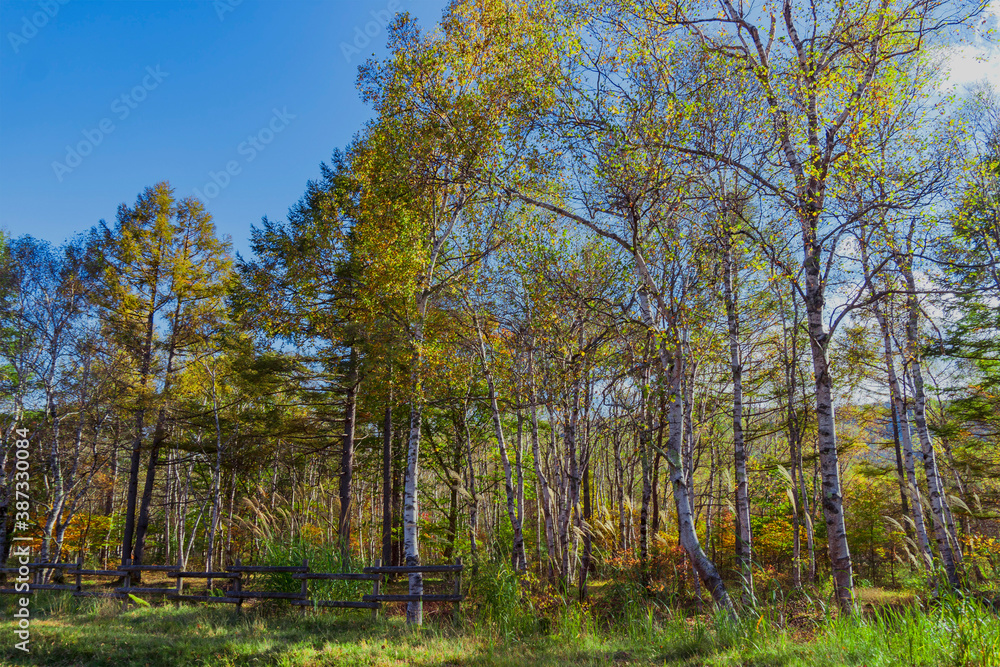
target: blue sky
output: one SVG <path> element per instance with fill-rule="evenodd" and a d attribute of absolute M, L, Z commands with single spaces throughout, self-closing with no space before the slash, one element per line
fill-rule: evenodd
<path fill-rule="evenodd" d="M 133 201 L 142 188 L 168 179 L 180 196 L 201 196 L 221 233 L 231 235 L 236 250 L 246 252 L 250 226 L 265 216 L 281 220 L 335 148 L 346 146 L 370 114 L 355 88 L 357 68 L 372 52 L 382 56 L 387 35 L 381 24 L 396 10 L 410 11 L 426 29 L 439 21 L 446 0 L 175 0 L 171 1 L 1 0 L 0 5 L 0 228 L 13 236 L 28 234 L 58 243 L 104 219 L 113 222 L 118 204 Z"/>
<path fill-rule="evenodd" d="M 335 148 L 345 146 L 370 114 L 355 90 L 357 68 L 372 52 L 382 55 L 387 34 L 382 24 L 397 10 L 410 11 L 426 29 L 438 21 L 447 0 L 119 0 L 0 0 L 0 228 L 13 236 L 28 233 L 57 243 L 105 219 L 112 222 L 119 202 L 133 202 L 143 187 L 168 179 L 180 196 L 199 195 L 213 215 L 220 233 L 231 235 L 236 249 L 246 252 L 249 229 L 264 215 L 281 220 Z M 958 83 L 986 78 L 1000 85 L 1000 58 L 983 59 L 980 45 L 973 42 L 951 52 L 949 82 Z M 1000 0 L 992 0 L 987 16 L 1000 17 Z"/>

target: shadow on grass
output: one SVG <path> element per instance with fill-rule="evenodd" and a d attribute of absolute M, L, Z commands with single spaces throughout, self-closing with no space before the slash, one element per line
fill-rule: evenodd
<path fill-rule="evenodd" d="M 122 613 L 120 602 L 38 596 L 32 603 L 30 654 L 15 650 L 14 622 L 0 622 L 0 633 L 8 639 L 0 645 L 0 665 L 44 665 L 48 667 L 114 667 L 136 665 L 156 667 L 271 665 L 283 667 L 337 665 L 391 667 L 513 667 L 658 665 L 662 667 L 728 666 L 791 667 L 839 667 L 843 665 L 971 665 L 1000 667 L 1000 657 L 991 647 L 1000 646 L 1000 618 L 965 598 L 943 599 L 930 610 L 882 608 L 881 612 L 844 618 L 827 618 L 806 640 L 763 617 L 734 621 L 680 618 L 655 620 L 651 614 L 634 616 L 619 625 L 596 630 L 586 614 L 567 614 L 547 632 L 510 635 L 471 616 L 462 628 L 432 622 L 417 630 L 408 629 L 399 617 L 372 623 L 364 611 L 338 615 L 277 609 L 264 605 L 240 612 L 227 607 L 170 606 L 138 608 Z M 0 605 L 1 617 L 11 620 L 12 604 Z"/>
<path fill-rule="evenodd" d="M 370 665 L 434 667 L 465 665 L 490 665 L 494 666 L 576 664 L 581 665 L 650 664 L 646 661 L 623 663 L 606 659 L 607 652 L 568 653 L 569 646 L 545 642 L 495 647 L 475 637 L 465 636 L 446 626 L 410 631 L 399 620 L 371 622 L 366 619 L 319 615 L 277 614 L 249 611 L 242 614 L 228 609 L 185 607 L 142 608 L 112 615 L 106 606 L 73 614 L 41 616 L 31 622 L 30 654 L 17 651 L 10 640 L 0 648 L 0 665 L 44 665 L 52 667 L 123 667 L 133 665 L 156 667 L 263 665 Z M 5 634 L 12 638 L 13 623 L 3 623 Z"/>

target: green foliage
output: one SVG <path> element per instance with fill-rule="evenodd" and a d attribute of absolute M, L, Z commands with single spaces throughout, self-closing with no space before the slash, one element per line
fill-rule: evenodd
<path fill-rule="evenodd" d="M 307 560 L 310 572 L 338 573 L 343 572 L 361 572 L 365 564 L 356 561 L 345 563 L 336 544 L 318 544 L 300 538 L 289 540 L 278 536 L 261 540 L 260 560 L 254 565 L 279 566 L 302 566 L 303 560 Z M 338 581 L 310 580 L 308 584 L 309 598 L 319 600 L 360 600 L 363 595 L 371 592 L 371 581 Z M 290 592 L 300 592 L 301 580 L 295 579 L 288 573 L 263 573 L 254 576 L 247 588 L 259 586 L 259 590 L 270 590 Z M 277 601 L 274 606 L 284 605 L 284 601 Z"/>
<path fill-rule="evenodd" d="M 896 560 L 908 561 L 903 533 L 887 518 L 899 513 L 899 498 L 898 489 L 893 478 L 873 479 L 862 477 L 856 480 L 847 503 L 846 520 L 851 551 L 855 566 L 855 577 L 865 577 L 877 585 L 885 581 L 890 569 L 901 569 Z"/>
<path fill-rule="evenodd" d="M 530 597 L 524 594 L 522 583 L 513 571 L 508 559 L 495 559 L 480 563 L 477 573 L 469 578 L 468 591 L 474 606 L 473 618 L 475 630 L 504 642 L 536 632 L 540 626 L 542 620 Z"/>

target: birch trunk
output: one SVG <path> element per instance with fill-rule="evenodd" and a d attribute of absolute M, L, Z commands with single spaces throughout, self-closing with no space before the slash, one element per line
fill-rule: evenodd
<path fill-rule="evenodd" d="M 678 519 L 678 532 L 679 540 L 689 557 L 696 572 L 711 594 L 716 605 L 731 615 L 735 614 L 733 606 L 717 568 L 704 552 L 700 544 L 695 526 L 689 487 L 687 482 L 682 454 L 684 419 L 683 391 L 684 373 L 683 345 L 679 340 L 674 346 L 674 355 L 668 353 L 663 341 L 657 339 L 656 330 L 649 299 L 650 293 L 656 297 L 661 312 L 667 314 L 667 306 L 660 297 L 644 260 L 637 251 L 633 256 L 640 287 L 638 294 L 641 316 L 646 327 L 653 335 L 654 345 L 659 345 L 659 357 L 661 372 L 666 376 L 668 392 L 668 417 L 669 427 L 667 446 L 664 456 L 667 460 Z"/>
<path fill-rule="evenodd" d="M 619 540 L 617 546 L 622 553 L 627 549 L 625 524 L 624 479 L 624 463 L 622 457 L 622 437 L 619 433 L 614 435 L 615 481 L 616 498 L 618 510 L 618 530 Z"/>
<path fill-rule="evenodd" d="M 587 583 L 592 561 L 593 539 L 590 524 L 592 517 L 592 504 L 589 465 L 589 451 L 583 455 L 584 462 L 581 466 L 582 472 L 583 525 L 584 537 L 584 546 L 581 561 L 581 569 L 579 577 L 579 598 L 582 603 L 587 597 Z M 585 438 L 584 449 L 589 450 L 590 445 L 589 438 Z"/>
<path fill-rule="evenodd" d="M 660 529 L 659 481 L 660 474 L 659 474 L 662 456 L 660 452 L 663 448 L 663 438 L 664 424 L 661 418 L 660 425 L 657 430 L 657 446 L 653 461 L 651 480 L 651 492 L 652 496 L 651 500 L 652 504 L 651 509 L 651 535 L 655 538 Z M 660 414 L 664 414 L 665 410 L 661 409 Z"/>
<path fill-rule="evenodd" d="M 531 427 L 531 437 L 535 474 L 540 488 L 542 501 L 542 511 L 545 527 L 547 563 L 547 570 L 549 578 L 553 577 L 553 567 L 555 560 L 555 540 L 552 513 L 552 500 L 548 480 L 542 469 L 542 459 L 540 451 L 537 411 L 537 398 L 534 373 L 534 350 L 533 341 L 528 353 L 528 369 L 529 395 Z"/>
<path fill-rule="evenodd" d="M 419 322 L 417 326 L 411 383 L 411 399 L 403 506 L 403 545 L 405 566 L 420 566 L 418 536 L 418 504 L 417 491 L 418 487 L 420 434 L 423 404 L 421 374 L 423 334 L 423 323 Z M 422 625 L 422 602 L 408 602 L 406 614 L 407 624 L 414 625 Z M 423 595 L 423 578 L 421 573 L 411 573 L 409 577 L 408 595 Z"/>
<path fill-rule="evenodd" d="M 524 475 L 523 456 L 524 450 L 523 425 L 523 414 L 519 406 L 517 413 L 517 442 L 515 450 L 514 470 L 515 474 L 515 495 L 517 503 L 517 523 L 521 530 L 523 567 L 527 570 L 527 564 L 525 550 L 523 543 L 524 519 L 525 510 L 524 495 Z"/>
<path fill-rule="evenodd" d="M 643 359 L 645 363 L 640 383 L 641 401 L 638 424 L 639 432 L 639 452 L 642 475 L 642 488 L 640 518 L 640 565 L 644 584 L 648 585 L 649 572 L 648 568 L 649 546 L 650 539 L 649 532 L 649 515 L 652 492 L 651 468 L 650 459 L 650 443 L 653 427 L 653 414 L 650 407 L 651 399 L 649 395 L 650 361 L 652 336 L 648 335 L 645 355 Z"/>
<path fill-rule="evenodd" d="M 928 493 L 933 521 L 933 529 L 940 558 L 950 585 L 957 588 L 960 584 L 951 542 L 949 538 L 945 512 L 945 500 L 936 460 L 935 450 L 926 422 L 926 401 L 919 346 L 919 306 L 916 295 L 916 287 L 910 258 L 897 260 L 905 281 L 907 292 L 907 363 L 914 390 L 913 418 L 921 447 L 928 486 Z"/>
<path fill-rule="evenodd" d="M 802 462 L 803 454 L 802 432 L 801 423 L 804 417 L 800 419 L 796 405 L 799 388 L 798 376 L 799 360 L 799 351 L 797 330 L 799 326 L 799 307 L 793 293 L 791 302 L 792 314 L 792 322 L 790 326 L 786 319 L 786 311 L 782 292 L 778 290 L 777 295 L 782 321 L 781 321 L 783 337 L 782 354 L 785 376 L 787 427 L 788 440 L 792 467 L 791 471 L 793 491 L 797 500 L 795 504 L 799 524 L 805 527 L 809 560 L 808 580 L 814 584 L 816 579 L 816 565 L 814 531 L 811 506 L 805 480 Z"/>
<path fill-rule="evenodd" d="M 735 551 L 741 574 L 744 604 L 753 604 L 754 598 L 753 579 L 751 566 L 752 554 L 750 519 L 750 510 L 746 464 L 747 460 L 743 427 L 743 398 L 742 375 L 743 366 L 739 341 L 739 320 L 736 308 L 734 277 L 736 271 L 733 255 L 731 234 L 726 233 L 723 273 L 724 296 L 727 318 L 731 370 L 733 386 L 732 407 L 733 448 L 736 485 L 736 524 Z"/>
<path fill-rule="evenodd" d="M 214 423 L 216 432 L 216 453 L 215 460 L 212 470 L 212 505 L 208 538 L 206 548 L 205 571 L 210 573 L 213 569 L 213 561 L 216 533 L 219 521 L 221 501 L 221 463 L 223 451 L 223 444 L 218 402 L 216 390 L 216 381 L 215 368 L 209 371 L 212 381 L 212 395 Z M 211 591 L 213 584 L 212 578 L 207 578 L 206 587 Z"/>
<path fill-rule="evenodd" d="M 7 464 L 11 448 L 7 446 L 7 438 L 5 433 L 4 442 L 0 444 L 0 562 L 6 563 L 9 557 L 11 542 L 8 530 L 8 519 L 10 504 L 10 479 L 7 472 Z M 18 424 L 17 420 L 12 420 L 11 430 L 13 434 Z M 6 573 L 0 573 L 0 582 L 5 583 L 7 580 Z"/>
<path fill-rule="evenodd" d="M 226 553 L 226 562 L 232 564 L 232 548 L 233 520 L 236 486 L 236 471 L 234 470 L 231 476 L 231 481 L 226 536 L 225 555 Z"/>
<path fill-rule="evenodd" d="M 171 535 L 170 531 L 171 527 L 171 509 L 173 505 L 174 496 L 176 491 L 173 486 L 172 464 L 168 457 L 168 461 L 165 476 L 165 494 L 164 517 L 163 549 L 164 553 L 164 562 L 171 562 Z"/>
<path fill-rule="evenodd" d="M 582 372 L 578 372 L 574 379 L 571 396 L 571 406 L 565 421 L 564 433 L 566 490 L 565 501 L 560 509 L 559 528 L 561 547 L 560 575 L 561 587 L 564 592 L 568 587 L 571 575 L 571 564 L 570 553 L 571 549 L 570 530 L 571 519 L 577 516 L 578 508 L 580 478 L 577 457 L 577 441 L 579 430 L 580 396 L 580 385 L 582 381 Z"/>
<path fill-rule="evenodd" d="M 828 349 L 830 338 L 824 323 L 825 285 L 820 269 L 821 246 L 815 240 L 815 229 L 808 223 L 803 223 L 805 240 L 806 314 L 815 385 L 817 432 L 822 491 L 822 508 L 827 531 L 828 551 L 838 604 L 842 612 L 850 614 L 854 610 L 852 561 L 847 538 L 843 506 L 833 400 L 833 382 L 829 366 Z"/>
<path fill-rule="evenodd" d="M 891 401 L 895 431 L 902 454 L 902 463 L 905 476 L 903 483 L 910 497 L 912 509 L 911 516 L 913 520 L 920 556 L 926 567 L 930 568 L 932 563 L 932 555 L 924 521 L 923 507 L 915 471 L 911 436 L 903 397 L 895 367 L 891 339 L 891 334 L 887 320 L 881 308 L 876 304 L 873 309 L 883 337 L 883 350 Z"/>
<path fill-rule="evenodd" d="M 678 521 L 679 541 L 689 557 L 700 580 L 710 592 L 717 606 L 734 615 L 733 607 L 720 574 L 714 564 L 704 552 L 700 544 L 695 526 L 689 485 L 685 473 L 682 454 L 684 421 L 684 408 L 682 394 L 683 370 L 683 361 L 679 347 L 672 358 L 668 373 L 668 415 L 669 431 L 665 456 L 668 463 Z"/>
<path fill-rule="evenodd" d="M 8 475 L 8 462 L 12 459 L 11 455 L 14 450 L 14 442 L 21 438 L 17 431 L 20 426 L 23 415 L 23 388 L 25 383 L 18 380 L 16 393 L 12 396 L 13 408 L 13 413 L 8 427 L 3 430 L 0 445 L 0 562 L 7 564 L 12 544 L 11 535 L 8 525 L 10 513 L 10 504 L 14 490 L 12 482 L 16 479 L 15 475 Z M 6 573 L 0 572 L 0 582 L 7 582 Z M 20 373 L 18 368 L 18 378 Z"/>
<path fill-rule="evenodd" d="M 63 483 L 61 468 L 62 464 L 59 451 L 60 419 L 53 416 L 52 427 L 52 443 L 49 454 L 48 466 L 53 476 L 52 482 L 48 484 L 51 488 L 52 498 L 43 529 L 42 542 L 40 552 L 40 558 L 42 562 L 50 561 L 50 545 L 57 522 L 65 501 L 65 491 Z M 45 410 L 47 414 L 55 415 L 55 408 Z M 47 404 L 51 407 L 51 395 L 47 399 Z"/>
<path fill-rule="evenodd" d="M 473 562 L 473 573 L 478 572 L 478 550 L 477 535 L 479 524 L 479 497 L 477 489 L 474 463 L 470 434 L 467 421 L 468 397 L 463 403 L 459 422 L 456 426 L 456 431 L 462 434 L 466 451 L 468 488 L 470 498 L 469 515 L 470 543 L 470 552 Z"/>
<path fill-rule="evenodd" d="M 461 469 L 462 471 L 463 438 L 456 427 L 456 438 L 452 453 L 451 469 L 441 465 L 448 478 L 450 490 L 448 520 L 447 543 L 443 554 L 445 562 L 451 562 L 454 557 L 454 553 L 458 532 L 459 495 L 462 481 Z"/>
<path fill-rule="evenodd" d="M 192 464 L 189 463 L 186 470 L 186 482 L 181 503 L 179 506 L 177 535 L 178 545 L 178 556 L 181 561 L 182 569 L 186 567 L 187 559 L 187 554 L 184 548 L 184 543 L 186 531 L 186 519 L 188 500 L 190 492 L 192 469 Z M 179 477 L 179 471 L 177 473 Z"/>
<path fill-rule="evenodd" d="M 489 402 L 493 425 L 501 460 L 503 466 L 507 513 L 513 529 L 513 537 L 511 563 L 515 572 L 520 573 L 526 570 L 526 556 L 524 548 L 523 532 L 518 509 L 517 498 L 513 482 L 512 468 L 507 449 L 492 370 L 488 362 L 484 338 L 478 317 L 473 313 L 473 319 L 478 341 L 478 352 L 487 384 Z"/>
<path fill-rule="evenodd" d="M 801 439 L 798 427 L 798 417 L 795 407 L 796 383 L 796 374 L 789 361 L 787 353 L 787 338 L 783 352 L 783 359 L 785 368 L 786 408 L 786 429 L 791 465 L 794 522 L 793 527 L 794 536 L 793 555 L 794 564 L 793 577 L 793 587 L 801 588 L 801 553 L 800 524 L 809 522 L 805 504 L 806 494 L 804 486 L 800 486 L 798 471 L 801 465 Z M 810 553 L 812 553 L 812 538 L 811 531 L 807 530 L 807 537 Z M 792 345 L 794 351 L 795 345 L 793 338 Z M 815 576 L 812 568 L 811 575 Z"/>

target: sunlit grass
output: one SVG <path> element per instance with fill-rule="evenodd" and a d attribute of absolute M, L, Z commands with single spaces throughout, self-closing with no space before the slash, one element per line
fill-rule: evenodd
<path fill-rule="evenodd" d="M 864 605 L 869 605 L 873 607 L 894 606 L 912 606 L 917 603 L 917 598 L 913 592 L 905 591 L 895 591 L 872 587 L 857 587 L 855 590 L 855 597 L 859 604 Z"/>

